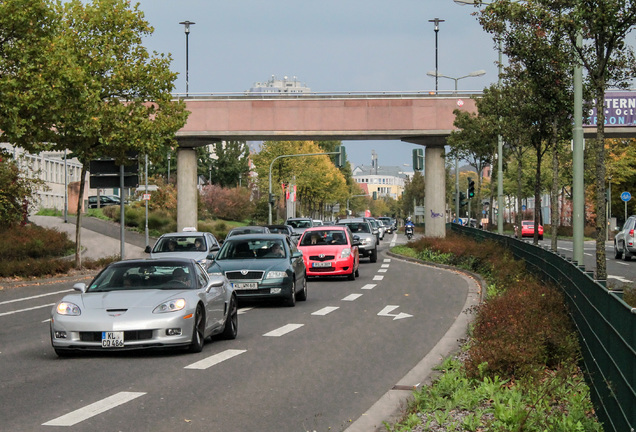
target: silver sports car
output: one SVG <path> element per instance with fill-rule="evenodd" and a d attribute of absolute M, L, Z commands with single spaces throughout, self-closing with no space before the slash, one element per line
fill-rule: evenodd
<path fill-rule="evenodd" d="M 203 267 L 193 259 L 185 258 L 149 259 L 127 260 L 112 263 L 100 272 L 89 284 L 79 283 L 72 287 L 79 292 L 67 295 L 53 307 L 51 319 L 51 339 L 53 347 L 58 355 L 62 356 L 76 350 L 118 350 L 182 346 L 188 348 L 190 352 L 200 352 L 203 348 L 205 338 L 219 334 L 226 339 L 235 339 L 238 331 L 238 319 L 236 294 L 228 280 L 223 276 L 210 276 Z"/>

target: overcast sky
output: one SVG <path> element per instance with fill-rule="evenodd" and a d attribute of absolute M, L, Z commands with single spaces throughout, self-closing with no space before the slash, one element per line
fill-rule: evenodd
<path fill-rule="evenodd" d="M 438 41 L 438 73 L 457 78 L 482 69 L 487 72 L 484 76 L 461 79 L 457 82 L 459 90 L 481 90 L 497 80 L 497 53 L 491 37 L 482 30 L 472 13 L 475 7 L 459 5 L 450 0 L 303 0 L 294 2 L 278 0 L 178 0 L 140 0 L 140 8 L 156 32 L 144 42 L 150 50 L 173 55 L 172 69 L 180 74 L 176 84 L 176 92 L 185 93 L 185 27 L 178 22 L 188 20 L 193 22 L 189 37 L 189 93 L 207 94 L 246 91 L 257 82 L 265 82 L 273 76 L 295 78 L 315 92 L 369 91 L 435 91 L 435 78 L 426 75 L 428 71 L 435 71 L 435 37 L 434 24 L 428 21 L 437 18 L 445 20 L 439 24 Z M 370 165 L 372 149 L 376 151 L 380 166 L 411 164 L 411 150 L 416 146 L 398 141 L 344 141 L 349 160 L 356 165 Z M 438 91 L 453 91 L 455 84 L 454 79 L 439 78 Z"/>

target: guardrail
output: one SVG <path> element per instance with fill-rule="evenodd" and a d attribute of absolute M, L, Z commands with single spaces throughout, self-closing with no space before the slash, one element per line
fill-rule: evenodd
<path fill-rule="evenodd" d="M 330 99 L 340 99 L 344 98 L 357 99 L 363 99 L 394 98 L 398 99 L 419 98 L 455 98 L 459 97 L 470 98 L 474 96 L 479 97 L 483 96 L 483 91 L 479 90 L 445 91 L 436 91 L 423 90 L 421 91 L 353 91 L 331 92 L 280 93 L 254 92 L 225 92 L 203 93 L 172 93 L 173 98 L 186 100 L 235 99 Z"/>
<path fill-rule="evenodd" d="M 591 397 L 597 411 L 597 416 L 603 424 L 605 431 L 621 432 L 633 431 L 636 427 L 636 309 L 629 306 L 622 299 L 622 292 L 609 290 L 602 284 L 594 280 L 592 272 L 586 272 L 583 266 L 551 251 L 509 236 L 504 236 L 474 228 L 465 227 L 455 224 L 447 224 L 447 230 L 471 237 L 479 241 L 488 240 L 498 242 L 511 251 L 516 258 L 524 260 L 529 267 L 545 281 L 550 281 L 561 289 L 565 296 L 571 316 L 579 333 L 586 379 L 590 387 Z"/>

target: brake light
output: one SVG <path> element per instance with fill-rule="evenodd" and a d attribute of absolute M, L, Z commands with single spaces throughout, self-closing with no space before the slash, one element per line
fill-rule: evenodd
<path fill-rule="evenodd" d="M 634 236 L 634 229 L 631 229 L 629 232 L 629 236 L 632 237 Z"/>

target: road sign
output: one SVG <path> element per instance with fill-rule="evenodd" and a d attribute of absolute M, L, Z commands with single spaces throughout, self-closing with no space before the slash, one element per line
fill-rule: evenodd
<path fill-rule="evenodd" d="M 525 211 L 526 209 L 526 205 L 522 205 L 522 210 Z"/>
<path fill-rule="evenodd" d="M 414 215 L 417 216 L 424 216 L 425 214 L 425 207 L 423 206 L 415 206 L 414 211 Z"/>
<path fill-rule="evenodd" d="M 621 194 L 621 200 L 625 202 L 627 202 L 631 200 L 631 193 L 626 191 L 622 193 Z"/>
<path fill-rule="evenodd" d="M 145 200 L 150 200 L 151 198 L 151 194 L 143 194 L 142 199 Z"/>

